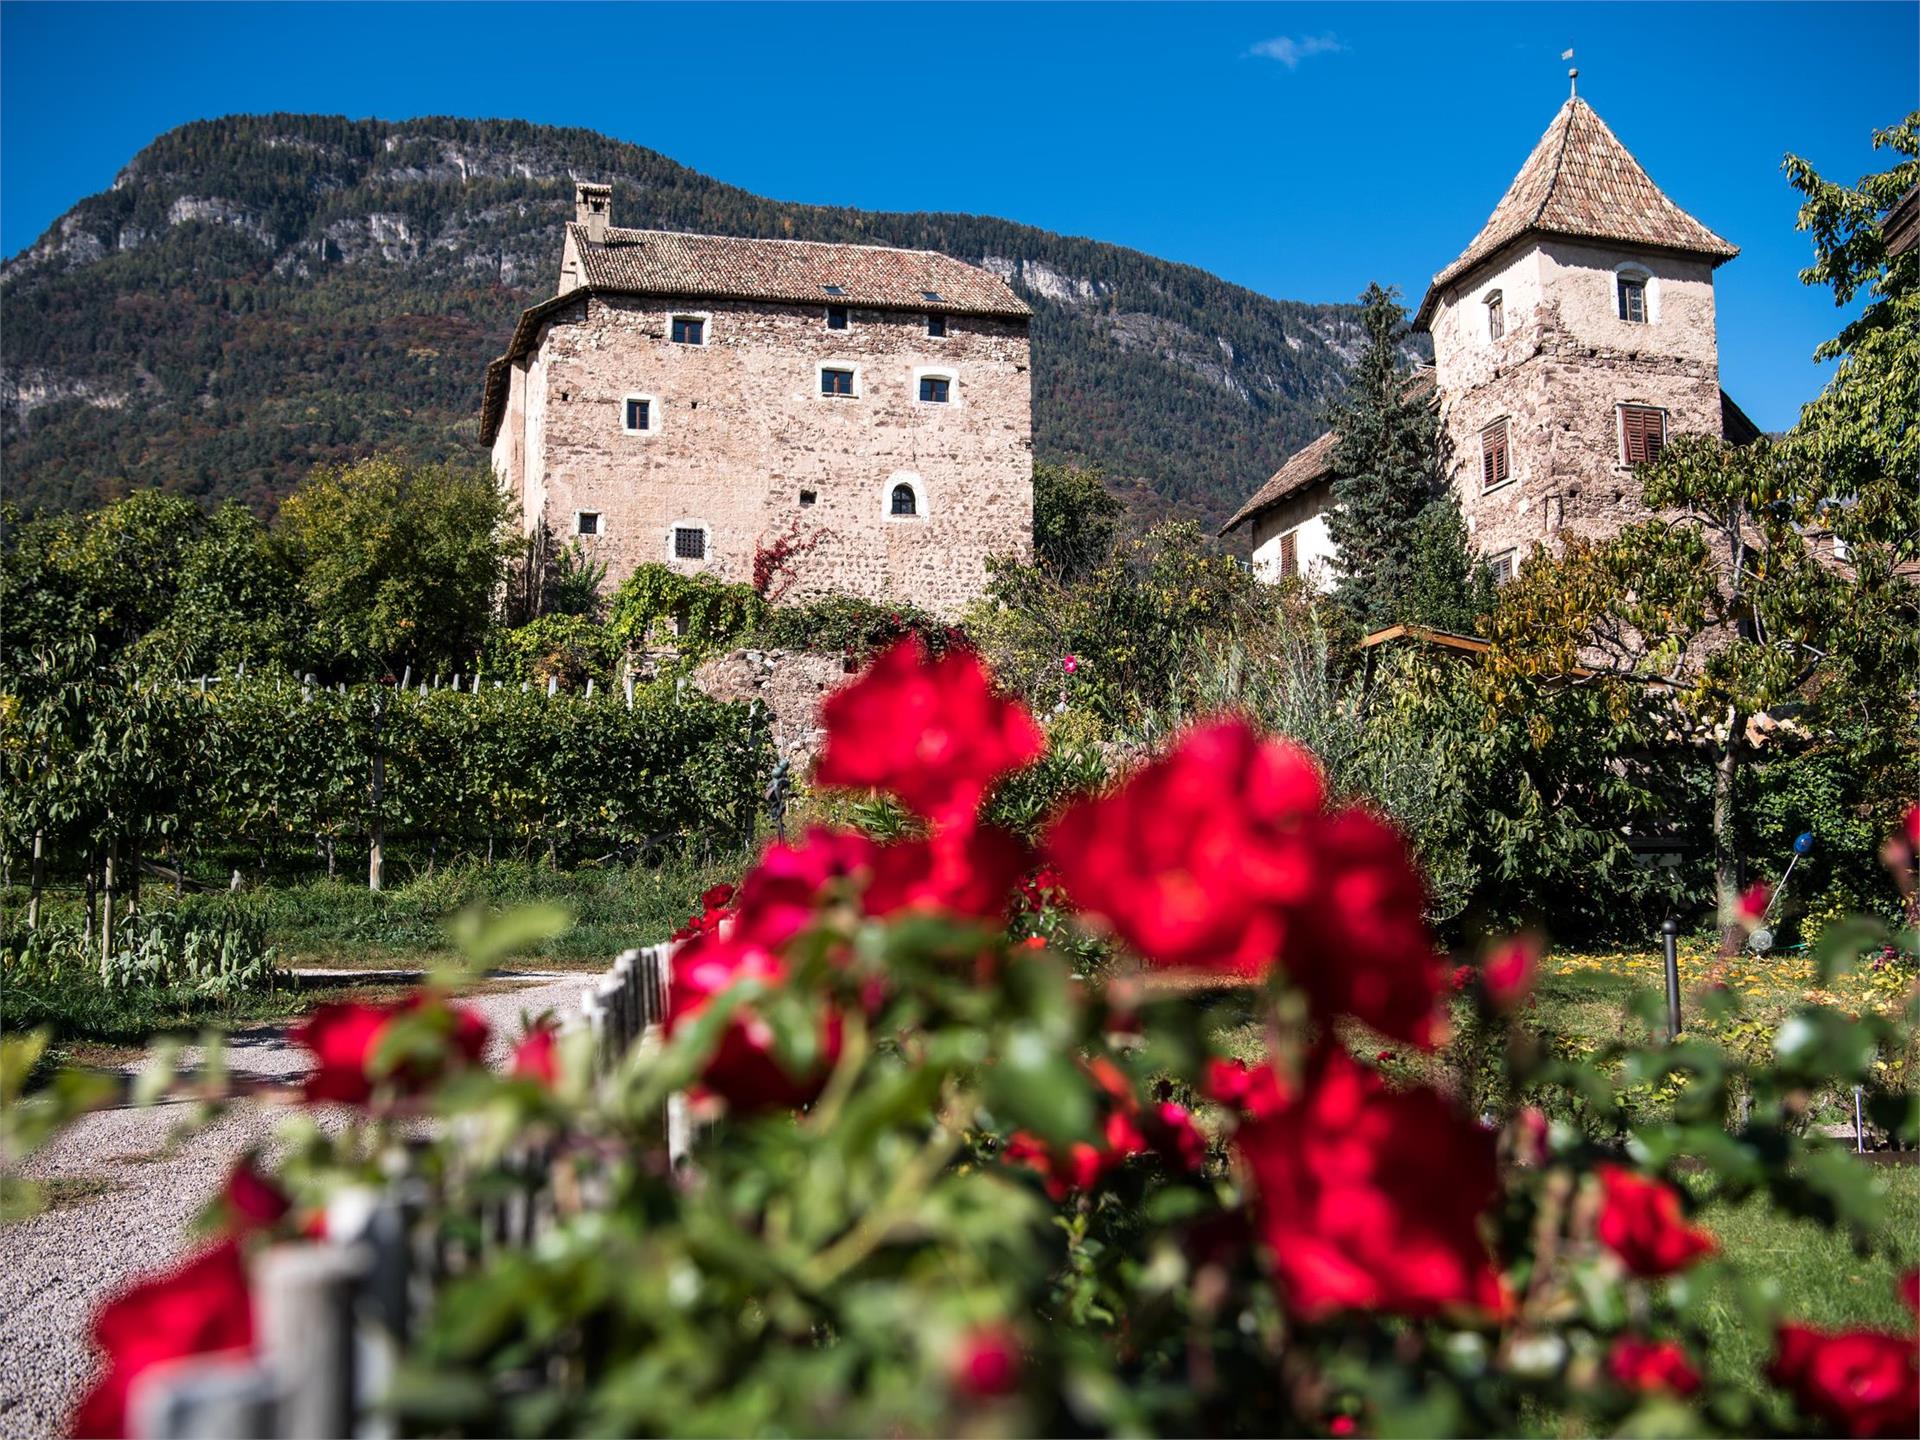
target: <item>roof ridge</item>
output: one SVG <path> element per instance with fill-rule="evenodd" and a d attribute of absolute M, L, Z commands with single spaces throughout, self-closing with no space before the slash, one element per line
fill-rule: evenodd
<path fill-rule="evenodd" d="M 1571 141 L 1575 107 L 1581 104 L 1577 96 L 1572 96 L 1564 103 L 1560 114 L 1566 115 L 1566 123 L 1562 128 L 1561 140 L 1554 158 L 1552 171 L 1529 223 L 1532 227 L 1539 224 L 1555 194 Z"/>
<path fill-rule="evenodd" d="M 728 235 L 715 235 L 710 232 L 608 226 L 608 233 L 620 232 L 629 235 L 653 235 L 734 241 L 750 243 L 872 250 L 953 259 L 958 259 L 942 251 L 919 247 L 881 244 L 873 242 L 809 240 L 796 237 L 771 237 Z M 569 221 L 569 228 L 585 230 L 577 221 Z"/>

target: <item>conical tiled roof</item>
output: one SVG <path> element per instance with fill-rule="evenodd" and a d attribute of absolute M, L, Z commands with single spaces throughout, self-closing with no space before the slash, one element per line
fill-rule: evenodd
<path fill-rule="evenodd" d="M 1739 250 L 1680 208 L 1663 193 L 1587 102 L 1572 96 L 1560 110 L 1484 226 L 1462 255 L 1435 277 L 1416 315 L 1415 328 L 1426 327 L 1444 287 L 1526 233 L 1542 233 L 1708 256 L 1716 265 L 1737 255 Z"/>

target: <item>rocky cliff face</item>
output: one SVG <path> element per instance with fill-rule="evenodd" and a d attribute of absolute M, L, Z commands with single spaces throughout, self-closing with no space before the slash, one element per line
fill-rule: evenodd
<path fill-rule="evenodd" d="M 509 122 L 433 119 L 395 123 L 279 114 L 194 123 L 163 135 L 130 162 L 109 190 L 81 201 L 32 246 L 0 267 L 0 428 L 11 499 L 33 506 L 83 506 L 130 484 L 160 484 L 209 499 L 233 495 L 268 508 L 312 467 L 381 449 L 482 461 L 476 425 L 482 367 L 501 347 L 519 309 L 551 294 L 574 178 L 610 179 L 620 225 L 905 245 L 939 250 L 996 269 L 1033 305 L 1035 444 L 1041 457 L 1102 463 L 1169 510 L 1220 520 L 1296 446 L 1313 436 L 1356 333 L 1349 308 L 1273 301 L 1199 271 L 1112 246 L 977 216 L 873 213 L 771 202 L 697 174 L 652 152 L 586 132 Z"/>

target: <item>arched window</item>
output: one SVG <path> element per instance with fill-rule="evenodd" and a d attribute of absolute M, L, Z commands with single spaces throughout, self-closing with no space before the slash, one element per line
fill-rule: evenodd
<path fill-rule="evenodd" d="M 905 482 L 892 486 L 890 502 L 890 514 L 894 516 L 910 517 L 918 515 L 918 503 L 913 487 Z"/>
<path fill-rule="evenodd" d="M 882 519 L 892 522 L 922 522 L 931 514 L 922 477 L 912 471 L 900 470 L 889 475 L 880 488 L 879 499 Z"/>

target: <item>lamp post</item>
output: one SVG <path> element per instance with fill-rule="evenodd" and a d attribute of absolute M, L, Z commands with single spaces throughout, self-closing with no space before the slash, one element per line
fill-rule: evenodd
<path fill-rule="evenodd" d="M 1669 916 L 1662 924 L 1662 936 L 1667 1002 L 1669 1042 L 1676 1039 L 1681 1030 L 1680 988 L 1677 961 L 1677 936 L 1679 928 L 1677 921 Z"/>

